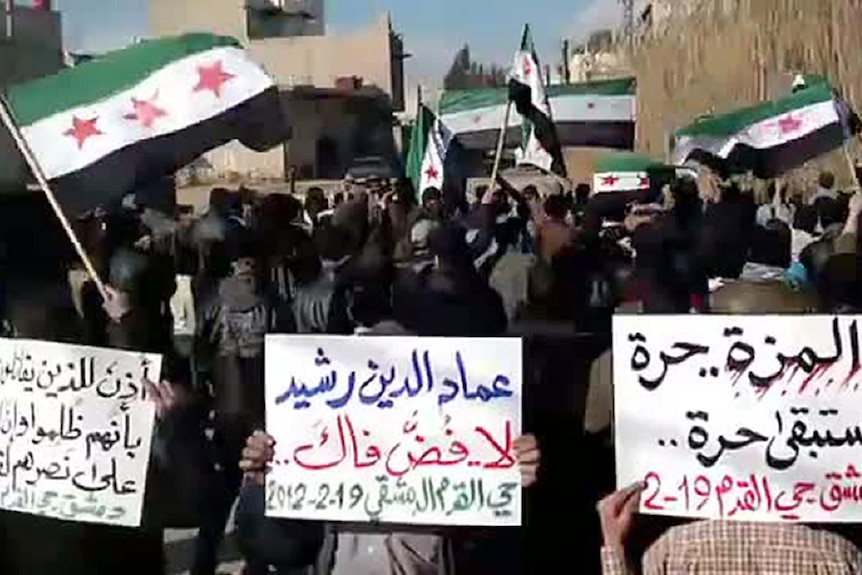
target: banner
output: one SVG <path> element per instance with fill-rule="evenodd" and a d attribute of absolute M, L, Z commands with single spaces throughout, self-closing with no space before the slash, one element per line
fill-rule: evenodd
<path fill-rule="evenodd" d="M 641 511 L 650 514 L 751 521 L 862 522 L 862 427 L 859 316 L 688 316 L 619 316 L 614 319 L 614 371 L 617 476 L 620 487 L 644 479 L 647 485 L 641 500 Z"/>
<path fill-rule="evenodd" d="M 266 508 L 268 516 L 320 520 L 414 524 L 516 526 L 521 524 L 520 474 L 513 451 L 513 442 L 521 433 L 522 352 L 520 339 L 382 337 L 266 336 L 266 407 L 267 431 L 276 438 L 275 459 L 267 479 Z"/>
<path fill-rule="evenodd" d="M 159 381 L 161 356 L 29 340 L 0 339 L 0 509 L 27 513 L 74 521 L 136 527 L 140 525 L 154 418 L 154 405 L 147 399 L 142 381 L 144 377 Z"/>

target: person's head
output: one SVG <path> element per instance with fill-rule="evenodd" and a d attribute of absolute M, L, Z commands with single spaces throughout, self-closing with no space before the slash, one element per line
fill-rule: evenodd
<path fill-rule="evenodd" d="M 561 221 L 565 220 L 568 209 L 564 195 L 556 194 L 545 199 L 544 204 L 544 211 L 547 216 L 553 220 L 557 221 Z"/>
<path fill-rule="evenodd" d="M 211 189 L 209 196 L 209 210 L 212 214 L 223 217 L 227 217 L 229 214 L 231 202 L 231 192 L 225 188 L 219 187 Z"/>
<path fill-rule="evenodd" d="M 428 251 L 429 247 L 429 237 L 432 231 L 440 227 L 439 221 L 427 219 L 423 218 L 414 224 L 410 231 L 410 241 L 414 254 L 420 255 Z"/>
<path fill-rule="evenodd" d="M 148 260 L 145 254 L 128 247 L 120 247 L 113 254 L 110 260 L 109 282 L 112 287 L 122 293 L 131 295 L 139 293 L 142 287 L 141 283 L 147 270 Z"/>
<path fill-rule="evenodd" d="M 439 268 L 468 269 L 475 271 L 472 260 L 469 255 L 469 250 L 466 239 L 466 231 L 460 226 L 453 224 L 445 224 L 441 226 L 431 230 L 428 236 L 428 244 L 431 254 L 435 257 Z"/>
<path fill-rule="evenodd" d="M 309 188 L 306 193 L 304 207 L 307 213 L 312 220 L 321 212 L 329 209 L 328 201 L 322 188 L 315 186 Z"/>
<path fill-rule="evenodd" d="M 443 197 L 440 189 L 433 187 L 429 187 L 422 191 L 422 206 L 430 217 L 437 219 L 442 218 L 443 212 Z"/>
<path fill-rule="evenodd" d="M 338 191 L 340 192 L 336 192 L 333 196 L 333 207 L 337 207 L 344 203 L 345 198 L 344 196 L 344 192 L 342 191 Z"/>
<path fill-rule="evenodd" d="M 239 231 L 229 242 L 229 254 L 231 265 L 231 274 L 236 278 L 251 283 L 257 280 L 259 269 L 258 263 L 261 257 L 261 245 L 257 237 L 249 231 Z"/>
<path fill-rule="evenodd" d="M 352 255 L 353 251 L 352 244 L 352 235 L 349 231 L 338 225 L 331 224 L 316 229 L 314 233 L 314 243 L 317 249 L 320 259 L 327 262 L 339 262 Z"/>
<path fill-rule="evenodd" d="M 822 172 L 818 178 L 818 186 L 826 190 L 832 190 L 835 184 L 835 177 L 832 173 L 828 172 Z"/>
<path fill-rule="evenodd" d="M 814 206 L 804 205 L 799 207 L 795 214 L 793 227 L 798 230 L 803 231 L 809 234 L 814 234 L 817 228 L 818 220 L 817 212 Z"/>
<path fill-rule="evenodd" d="M 575 191 L 575 200 L 577 204 L 582 205 L 587 203 L 590 197 L 591 189 L 589 185 L 585 183 L 581 183 L 576 186 Z"/>
<path fill-rule="evenodd" d="M 530 202 L 539 200 L 539 193 L 537 188 L 535 185 L 529 184 L 523 188 L 522 193 L 523 196 L 526 201 Z"/>
<path fill-rule="evenodd" d="M 750 262 L 774 267 L 787 268 L 791 265 L 791 249 L 792 243 L 791 232 L 787 225 L 779 220 L 772 220 L 763 227 L 758 226 L 753 232 L 749 257 Z"/>
<path fill-rule="evenodd" d="M 815 202 L 813 206 L 820 226 L 824 231 L 831 226 L 838 224 L 843 224 L 847 217 L 842 212 L 842 208 L 840 204 L 837 200 L 827 197 L 820 197 Z"/>
<path fill-rule="evenodd" d="M 859 258 L 854 254 L 838 254 L 830 257 L 824 268 L 817 278 L 817 290 L 821 305 L 821 311 L 829 313 L 858 313 L 862 308 L 862 283 L 860 279 Z"/>

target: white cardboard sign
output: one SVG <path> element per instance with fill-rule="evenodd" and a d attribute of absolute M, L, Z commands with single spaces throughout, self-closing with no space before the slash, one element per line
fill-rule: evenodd
<path fill-rule="evenodd" d="M 154 406 L 146 397 L 142 377 L 158 382 L 161 364 L 161 356 L 31 340 L 0 339 L 0 509 L 15 511 L 74 521 L 136 527 L 140 525 L 154 419 Z"/>
<path fill-rule="evenodd" d="M 691 517 L 753 521 L 862 522 L 862 419 L 860 316 L 686 316 L 617 316 L 614 321 L 615 433 L 618 483 L 621 487 L 643 479 L 647 484 L 640 506 L 643 513 Z"/>
<path fill-rule="evenodd" d="M 276 438 L 276 457 L 267 481 L 267 512 L 269 516 L 320 520 L 414 524 L 518 526 L 521 521 L 520 477 L 511 442 L 521 433 L 522 356 L 520 339 L 299 336 L 266 336 L 266 407 L 267 431 Z"/>

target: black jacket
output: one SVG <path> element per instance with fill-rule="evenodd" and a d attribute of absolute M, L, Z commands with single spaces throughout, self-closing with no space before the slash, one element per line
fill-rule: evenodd
<path fill-rule="evenodd" d="M 198 370 L 203 377 L 210 376 L 216 412 L 223 415 L 243 415 L 263 424 L 264 402 L 264 338 L 267 333 L 292 333 L 296 330 L 292 314 L 278 297 L 256 291 L 248 284 L 231 277 L 222 281 L 216 295 L 203 309 L 199 320 L 196 348 Z"/>

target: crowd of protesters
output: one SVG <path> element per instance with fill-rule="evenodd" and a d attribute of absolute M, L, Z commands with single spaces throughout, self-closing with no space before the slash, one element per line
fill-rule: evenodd
<path fill-rule="evenodd" d="M 572 193 L 548 177 L 518 190 L 503 179 L 469 196 L 431 188 L 415 193 L 408 182 L 350 182 L 332 198 L 312 187 L 302 199 L 286 194 L 260 195 L 251 190 L 212 189 L 207 213 L 198 218 L 156 193 L 139 193 L 124 204 L 92 213 L 77 222 L 77 231 L 110 289 L 106 300 L 80 266 L 64 271 L 63 281 L 25 298 L 6 265 L 0 309 L 5 335 L 159 353 L 165 357 L 162 382 L 148 382 L 158 413 L 142 528 L 134 530 L 0 512 L 0 574 L 63 574 L 164 573 L 163 529 L 170 527 L 197 527 L 192 575 L 215 575 L 220 544 L 235 503 L 237 534 L 248 575 L 268 573 L 338 575 L 637 572 L 662 573 L 860 573 L 862 562 L 851 535 L 790 525 L 673 524 L 664 535 L 643 536 L 634 527 L 668 528 L 656 520 L 636 517 L 639 484 L 613 494 L 612 397 L 609 369 L 611 318 L 621 310 L 649 313 L 856 313 L 861 307 L 858 230 L 862 195 L 838 193 L 832 175 L 822 174 L 817 189 L 801 195 L 772 187 L 770 198 L 759 205 L 752 191 L 734 182 L 706 185 L 683 177 L 653 192 L 593 195 L 583 184 Z M 398 335 L 469 337 L 521 335 L 526 350 L 524 435 L 515 446 L 526 493 L 523 529 L 428 529 L 265 519 L 262 479 L 273 453 L 273 438 L 265 433 L 263 336 L 277 334 Z M 174 305 L 178 292 L 189 305 Z"/>

